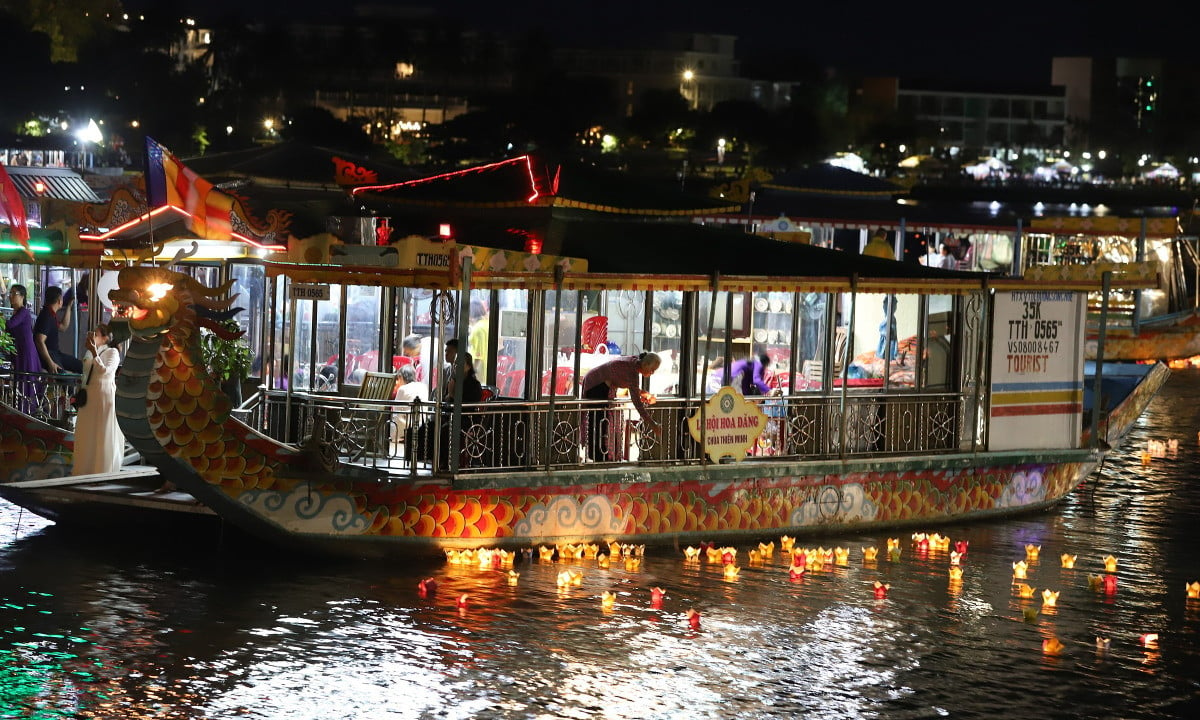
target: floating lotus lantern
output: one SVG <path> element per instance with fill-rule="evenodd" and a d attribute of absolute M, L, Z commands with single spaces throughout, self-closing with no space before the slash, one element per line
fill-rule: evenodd
<path fill-rule="evenodd" d="M 874 586 L 874 597 L 877 599 L 883 599 L 887 597 L 888 590 L 890 589 L 890 584 L 883 583 L 880 581 L 875 581 Z"/>
<path fill-rule="evenodd" d="M 889 551 L 899 548 L 899 542 L 898 538 L 889 538 L 887 541 L 887 548 Z"/>
<path fill-rule="evenodd" d="M 1023 617 L 1025 622 L 1032 623 L 1036 623 L 1039 612 L 1037 608 L 1028 607 L 1023 609 Z"/>
<path fill-rule="evenodd" d="M 1038 545 L 1026 544 L 1025 547 L 1027 561 L 1031 563 L 1036 562 L 1040 554 L 1041 546 Z"/>
<path fill-rule="evenodd" d="M 700 630 L 700 622 L 701 614 L 694 609 L 689 609 L 686 614 L 686 618 L 691 629 L 696 630 Z"/>
<path fill-rule="evenodd" d="M 1074 568 L 1075 562 L 1078 556 L 1065 553 L 1060 556 L 1062 567 L 1068 569 Z"/>
<path fill-rule="evenodd" d="M 1169 452 L 1173 454 L 1177 453 L 1179 441 L 1173 438 L 1167 441 L 1167 448 Z"/>
<path fill-rule="evenodd" d="M 1028 566 L 1025 561 L 1019 561 L 1012 564 L 1013 572 L 1013 577 L 1017 579 L 1025 579 L 1027 576 L 1027 570 Z"/>
<path fill-rule="evenodd" d="M 706 549 L 706 557 L 708 562 L 713 563 L 717 563 L 721 561 L 721 551 L 715 547 L 710 547 Z"/>
<path fill-rule="evenodd" d="M 570 572 L 564 570 L 558 573 L 557 578 L 557 586 L 560 588 L 568 588 L 572 583 L 572 577 Z"/>
<path fill-rule="evenodd" d="M 1060 594 L 1060 591 L 1053 591 L 1046 589 L 1042 591 L 1043 607 L 1052 607 L 1056 606 L 1057 600 Z"/>
<path fill-rule="evenodd" d="M 700 548 L 689 546 L 684 549 L 685 560 L 690 561 L 698 561 L 700 556 L 701 551 Z"/>
<path fill-rule="evenodd" d="M 780 537 L 780 550 L 783 552 L 791 552 L 796 538 L 785 535 Z"/>
<path fill-rule="evenodd" d="M 961 555 L 966 555 L 969 545 L 969 541 L 960 540 L 955 542 L 954 545 L 955 550 Z"/>
<path fill-rule="evenodd" d="M 808 563 L 808 555 L 802 550 L 793 552 L 792 558 L 792 567 L 797 567 L 804 569 Z"/>
<path fill-rule="evenodd" d="M 597 561 L 598 567 L 602 569 L 606 569 L 610 567 L 610 554 L 599 554 L 597 557 Z"/>
<path fill-rule="evenodd" d="M 579 587 L 582 583 L 583 576 L 583 572 L 578 570 L 569 570 L 571 584 Z"/>
<path fill-rule="evenodd" d="M 821 572 L 824 568 L 824 563 L 823 559 L 819 554 L 811 559 L 807 566 L 807 569 L 814 572 Z"/>
<path fill-rule="evenodd" d="M 1107 575 L 1103 577 L 1102 585 L 1105 593 L 1109 595 L 1115 594 L 1117 587 L 1117 577 L 1114 575 Z"/>
<path fill-rule="evenodd" d="M 469 604 L 469 594 L 463 592 L 456 600 L 456 606 L 460 609 L 466 609 Z"/>
<path fill-rule="evenodd" d="M 1049 655 L 1057 655 L 1061 653 L 1065 646 L 1055 637 L 1052 636 L 1043 640 L 1043 653 Z"/>
<path fill-rule="evenodd" d="M 1095 639 L 1096 648 L 1098 652 L 1105 652 L 1110 649 L 1111 639 L 1106 637 L 1098 636 Z"/>
<path fill-rule="evenodd" d="M 510 570 L 507 575 L 507 580 L 509 585 L 517 585 L 520 575 L 517 571 Z"/>
<path fill-rule="evenodd" d="M 574 546 L 568 554 L 568 558 L 577 559 L 583 559 L 585 556 L 585 546 L 581 545 L 576 545 L 578 546 Z"/>
<path fill-rule="evenodd" d="M 611 610 L 615 604 L 616 594 L 612 592 L 606 591 L 601 595 L 601 605 L 603 610 Z"/>
<path fill-rule="evenodd" d="M 735 563 L 737 551 L 736 548 L 731 547 L 721 548 L 720 558 L 722 563 L 727 565 Z"/>
<path fill-rule="evenodd" d="M 951 580 L 961 580 L 963 576 L 963 570 L 961 566 L 953 565 L 949 567 L 949 576 Z"/>
<path fill-rule="evenodd" d="M 737 565 L 729 564 L 724 566 L 724 578 L 727 580 L 737 580 L 740 572 L 739 568 Z"/>
<path fill-rule="evenodd" d="M 433 578 L 427 578 L 418 582 L 418 593 L 420 597 L 426 597 L 435 594 L 438 586 L 438 583 Z"/>
<path fill-rule="evenodd" d="M 1017 583 L 1015 588 L 1019 597 L 1024 598 L 1032 598 L 1036 592 L 1034 588 L 1024 583 Z"/>
<path fill-rule="evenodd" d="M 616 557 L 621 557 L 621 544 L 615 541 L 609 542 L 609 555 Z"/>
<path fill-rule="evenodd" d="M 660 587 L 654 587 L 650 589 L 651 603 L 652 608 L 656 609 L 660 608 L 666 595 L 666 591 Z"/>
<path fill-rule="evenodd" d="M 1157 648 L 1159 639 L 1159 635 L 1156 633 L 1147 633 L 1140 636 L 1139 641 L 1143 647 L 1152 648 Z"/>
<path fill-rule="evenodd" d="M 878 549 L 877 547 L 862 547 L 863 558 L 865 562 L 872 562 L 877 559 Z"/>
<path fill-rule="evenodd" d="M 1103 561 L 1106 573 L 1116 573 L 1118 561 L 1114 556 L 1110 555 L 1105 557 Z"/>
<path fill-rule="evenodd" d="M 949 556 L 949 561 L 950 565 L 955 566 L 960 565 L 961 561 L 962 555 L 956 551 L 950 551 Z"/>
<path fill-rule="evenodd" d="M 584 557 L 587 559 L 592 559 L 596 558 L 600 550 L 600 546 L 594 543 L 592 544 L 588 544 L 584 546 Z"/>
<path fill-rule="evenodd" d="M 940 550 L 945 550 L 949 549 L 950 543 L 950 538 L 947 536 L 943 536 L 936 533 L 930 536 L 930 541 L 931 547 Z"/>
<path fill-rule="evenodd" d="M 641 563 L 641 558 L 637 557 L 626 557 L 624 560 L 625 569 L 631 572 L 639 570 Z"/>
<path fill-rule="evenodd" d="M 765 559 L 773 558 L 774 549 L 775 547 L 773 542 L 769 543 L 762 543 L 760 542 L 758 546 L 759 554 Z"/>
<path fill-rule="evenodd" d="M 539 547 L 538 551 L 539 553 L 539 559 L 543 561 L 551 561 L 554 559 L 555 549 L 543 545 Z"/>
<path fill-rule="evenodd" d="M 760 551 L 754 549 L 748 550 L 748 562 L 753 565 L 756 564 L 761 564 L 763 561 Z"/>
<path fill-rule="evenodd" d="M 850 552 L 849 548 L 839 547 L 834 549 L 834 562 L 838 565 L 844 566 L 849 564 L 849 556 Z"/>
<path fill-rule="evenodd" d="M 899 562 L 901 558 L 901 551 L 899 547 L 889 550 L 888 557 L 889 561 L 894 562 Z"/>
<path fill-rule="evenodd" d="M 1104 580 L 1104 576 L 1088 573 L 1088 580 L 1089 588 L 1093 590 L 1100 590 L 1103 588 Z"/>
<path fill-rule="evenodd" d="M 1142 466 L 1147 466 L 1151 464 L 1151 454 L 1149 451 L 1143 450 L 1140 457 Z"/>
<path fill-rule="evenodd" d="M 1187 599 L 1200 599 L 1200 581 L 1192 582 L 1186 584 Z"/>

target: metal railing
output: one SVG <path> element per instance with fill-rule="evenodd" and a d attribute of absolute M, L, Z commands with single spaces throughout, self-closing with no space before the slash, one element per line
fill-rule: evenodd
<path fill-rule="evenodd" d="M 251 426 L 284 443 L 316 447 L 328 462 L 354 462 L 403 474 L 503 472 L 523 469 L 558 470 L 600 465 L 670 465 L 704 463 L 700 446 L 690 435 L 686 419 L 698 410 L 697 400 L 661 399 L 648 410 L 659 430 L 651 434 L 630 404 L 612 407 L 601 401 L 557 399 L 552 407 L 549 402 L 500 401 L 468 406 L 462 416 L 456 455 L 452 457 L 452 413 L 429 403 L 400 404 L 332 395 L 292 394 L 290 410 L 284 394 L 259 395 L 265 402 L 249 403 L 239 411 Z M 856 394 L 842 395 L 801 395 L 758 399 L 768 419 L 767 427 L 748 453 L 752 458 L 817 459 L 958 452 L 970 443 L 965 396 L 949 393 L 888 395 Z"/>
<path fill-rule="evenodd" d="M 79 386 L 80 376 L 74 374 L 26 373 L 6 369 L 0 372 L 0 402 L 16 410 L 53 425 L 70 430 L 74 427 L 75 411 L 70 402 L 71 397 Z"/>

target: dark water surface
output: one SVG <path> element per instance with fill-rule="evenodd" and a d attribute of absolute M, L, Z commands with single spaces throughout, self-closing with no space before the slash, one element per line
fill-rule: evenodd
<path fill-rule="evenodd" d="M 640 569 L 622 564 L 518 562 L 516 585 L 501 571 L 469 566 L 318 562 L 280 552 L 154 537 L 119 540 L 71 535 L 0 501 L 0 718 L 791 718 L 1191 718 L 1200 707 L 1200 600 L 1188 600 L 1185 584 L 1200 580 L 1200 445 L 1200 371 L 1176 371 L 1126 443 L 1109 458 L 1096 489 L 1083 488 L 1049 512 L 996 523 L 930 528 L 969 543 L 961 584 L 949 582 L 947 551 L 917 552 L 909 531 L 892 533 L 904 550 L 898 562 L 887 559 L 887 534 L 802 538 L 797 545 L 850 548 L 850 562 L 791 581 L 777 544 L 774 558 L 756 566 L 748 561 L 749 546 L 738 547 L 739 578 L 727 581 L 719 563 L 687 563 L 674 548 L 650 548 Z M 1012 563 L 1025 559 L 1027 543 L 1042 546 L 1027 580 L 1038 596 L 1023 600 L 1014 589 Z M 1179 439 L 1179 451 L 1143 467 L 1140 455 L 1148 440 Z M 1118 558 L 1115 593 L 1089 586 L 1089 575 L 1102 576 L 1107 555 Z M 582 571 L 582 583 L 560 591 L 557 578 L 565 570 Z M 416 583 L 427 576 L 439 580 L 436 594 L 420 598 Z M 1057 608 L 1042 608 L 1042 589 L 1060 591 Z M 650 587 L 668 591 L 660 609 L 651 606 Z M 863 546 L 880 547 L 878 562 L 863 563 Z M 1045 654 L 1042 641 L 1053 638 L 1064 646 L 1058 654 Z M 1078 555 L 1074 570 L 1060 567 L 1063 552 Z M 875 599 L 875 581 L 891 584 L 886 599 Z M 689 608 L 701 613 L 697 630 L 684 617 Z M 605 591 L 618 595 L 611 610 L 601 604 Z M 1141 644 L 1147 632 L 1160 635 L 1155 647 Z M 1110 638 L 1108 650 L 1097 650 L 1096 636 Z"/>

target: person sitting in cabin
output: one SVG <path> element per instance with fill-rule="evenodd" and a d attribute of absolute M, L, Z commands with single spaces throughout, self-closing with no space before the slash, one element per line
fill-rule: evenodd
<path fill-rule="evenodd" d="M 396 393 L 395 398 L 398 404 L 397 412 L 393 413 L 394 423 L 394 440 L 400 443 L 400 439 L 408 437 L 408 429 L 415 426 L 415 420 L 420 417 L 418 410 L 413 407 L 413 403 L 428 401 L 430 397 L 428 386 L 424 382 L 416 380 L 416 372 L 414 367 L 409 364 L 399 367 Z"/>
<path fill-rule="evenodd" d="M 83 404 L 77 407 L 72 474 L 81 475 L 118 472 L 123 464 L 125 440 L 115 414 L 115 377 L 120 361 L 119 349 L 110 345 L 111 339 L 107 326 L 102 325 L 87 336 L 85 357 L 83 364 L 82 386 L 86 393 Z"/>
<path fill-rule="evenodd" d="M 595 367 L 584 376 L 582 386 L 584 400 L 607 400 L 608 407 L 588 411 L 585 416 L 588 456 L 595 461 L 610 461 L 618 457 L 615 447 L 614 418 L 608 417 L 614 405 L 618 390 L 623 389 L 628 391 L 630 399 L 651 434 L 658 433 L 659 425 L 649 415 L 641 393 L 641 378 L 648 378 L 657 370 L 662 358 L 656 353 L 644 352 L 637 356 L 621 356 Z"/>

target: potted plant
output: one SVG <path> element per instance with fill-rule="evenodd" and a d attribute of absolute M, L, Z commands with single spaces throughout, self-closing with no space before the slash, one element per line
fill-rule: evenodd
<path fill-rule="evenodd" d="M 10 362 L 16 357 L 16 348 L 14 338 L 7 331 L 7 321 L 4 315 L 0 313 L 0 359 Z"/>
<path fill-rule="evenodd" d="M 229 340 L 223 338 L 214 332 L 202 329 L 200 341 L 201 357 L 214 379 L 218 381 L 235 408 L 241 404 L 242 396 L 242 384 L 250 375 L 253 358 L 253 354 L 247 341 L 241 337 Z M 239 333 L 241 329 L 235 320 L 230 319 L 220 323 L 223 328 L 230 333 Z"/>

